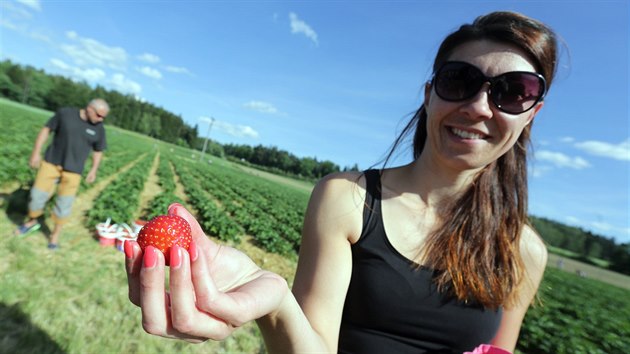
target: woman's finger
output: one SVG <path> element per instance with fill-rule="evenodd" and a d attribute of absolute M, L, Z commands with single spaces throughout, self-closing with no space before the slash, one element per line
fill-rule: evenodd
<path fill-rule="evenodd" d="M 171 324 L 174 330 L 192 338 L 209 338 L 215 340 L 221 340 L 225 338 L 232 332 L 234 328 L 226 322 L 207 313 L 200 311 L 196 303 L 197 297 L 191 276 L 191 270 L 188 252 L 178 246 L 172 246 L 170 256 L 171 267 L 170 274 L 171 304 Z"/>
<path fill-rule="evenodd" d="M 140 271 L 142 264 L 142 252 L 137 242 L 129 240 L 124 241 L 125 264 L 128 282 L 128 295 L 131 302 L 137 306 L 140 306 Z"/>
<path fill-rule="evenodd" d="M 144 251 L 140 273 L 140 304 L 142 315 L 142 324 L 145 331 L 151 334 L 163 336 L 167 334 L 170 320 L 170 316 L 167 301 L 167 296 L 164 287 L 164 259 L 163 254 L 152 246 L 147 246 Z"/>
<path fill-rule="evenodd" d="M 213 253 L 217 250 L 219 246 L 215 243 L 208 237 L 205 234 L 195 217 L 186 209 L 182 205 L 178 203 L 174 203 L 169 206 L 168 211 L 168 215 L 177 215 L 185 219 L 189 224 L 191 228 L 192 238 L 196 241 L 198 246 L 203 249 L 208 249 L 209 252 Z"/>
<path fill-rule="evenodd" d="M 192 279 L 197 306 L 202 311 L 221 319 L 231 326 L 239 327 L 248 322 L 267 314 L 273 309 L 277 307 L 288 291 L 287 283 L 283 278 L 276 274 L 260 270 L 254 271 L 249 275 L 238 279 L 234 279 L 232 284 L 225 284 L 226 288 L 225 292 L 219 289 L 210 273 L 208 264 L 211 260 L 206 260 L 206 254 L 197 251 L 194 241 L 189 249 L 191 259 Z"/>

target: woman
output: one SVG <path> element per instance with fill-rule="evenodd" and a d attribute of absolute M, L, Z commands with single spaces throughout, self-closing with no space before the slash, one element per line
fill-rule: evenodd
<path fill-rule="evenodd" d="M 468 351 L 485 342 L 512 351 L 516 345 L 521 323 L 542 278 L 548 254 L 543 243 L 527 223 L 527 187 L 526 154 L 533 119 L 543 105 L 543 98 L 552 80 L 556 65 L 556 40 L 553 32 L 540 22 L 516 13 L 498 12 L 482 16 L 449 35 L 441 45 L 434 62 L 434 74 L 424 89 L 424 102 L 395 143 L 394 148 L 414 128 L 414 160 L 408 165 L 358 173 L 348 172 L 328 176 L 316 185 L 307 209 L 297 271 L 291 293 L 281 276 L 262 270 L 238 250 L 213 244 L 205 235 L 193 217 L 181 205 L 173 204 L 168 212 L 185 217 L 192 225 L 194 242 L 187 252 L 176 246 L 171 251 L 170 295 L 164 291 L 164 262 L 162 254 L 148 247 L 142 255 L 137 243 L 126 243 L 130 301 L 142 308 L 143 326 L 148 333 L 191 341 L 222 339 L 243 323 L 256 319 L 270 352 L 411 353 Z"/>

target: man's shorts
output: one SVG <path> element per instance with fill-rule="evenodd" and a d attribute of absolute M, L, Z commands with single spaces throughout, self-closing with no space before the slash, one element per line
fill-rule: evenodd
<path fill-rule="evenodd" d="M 60 166 L 55 165 L 42 161 L 35 180 L 31 190 L 29 205 L 29 217 L 36 218 L 42 215 L 46 203 L 52 195 L 55 190 L 55 186 L 57 186 L 55 205 L 53 212 L 53 219 L 56 224 L 65 224 L 70 216 L 72 205 L 75 199 L 81 180 L 81 175 L 77 173 L 66 171 Z"/>

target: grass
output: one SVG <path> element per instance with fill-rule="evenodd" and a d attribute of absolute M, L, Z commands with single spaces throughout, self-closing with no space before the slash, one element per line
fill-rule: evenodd
<path fill-rule="evenodd" d="M 198 353 L 260 353 L 262 345 L 255 325 L 246 326 L 225 342 L 209 342 L 198 345 L 151 336 L 142 331 L 140 310 L 128 301 L 126 278 L 124 268 L 124 255 L 112 247 L 104 248 L 98 245 L 88 232 L 68 232 L 63 235 L 62 249 L 53 253 L 46 249 L 46 240 L 43 233 L 36 233 L 24 239 L 8 236 L 5 232 L 16 227 L 3 215 L 0 219 L 0 227 L 3 231 L 3 236 L 0 240 L 0 256 L 3 260 L 0 275 L 0 352 L 13 353 L 166 353 L 175 352 Z"/>

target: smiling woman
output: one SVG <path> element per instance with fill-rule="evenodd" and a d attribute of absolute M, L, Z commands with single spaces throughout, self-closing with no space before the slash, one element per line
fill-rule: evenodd
<path fill-rule="evenodd" d="M 168 213 L 182 216 L 192 225 L 193 241 L 188 250 L 172 246 L 170 258 L 183 260 L 170 267 L 170 294 L 164 295 L 165 264 L 163 255 L 148 246 L 143 252 L 136 244 L 127 241 L 125 249 L 130 301 L 142 308 L 144 330 L 152 334 L 195 341 L 224 339 L 243 324 L 256 319 L 270 352 L 409 353 L 463 353 L 486 343 L 514 351 L 523 318 L 543 276 L 547 255 L 546 247 L 527 222 L 527 148 L 533 119 L 543 106 L 543 98 L 554 76 L 556 63 L 556 41 L 554 32 L 541 22 L 517 13 L 496 12 L 481 16 L 447 36 L 434 59 L 434 79 L 425 84 L 423 103 L 396 141 L 384 166 L 408 133 L 413 133 L 414 160 L 405 166 L 332 174 L 322 179 L 313 189 L 304 222 L 298 266 L 291 293 L 284 278 L 261 269 L 239 250 L 217 244 L 208 239 L 194 217 L 178 203 L 170 206 Z"/>

